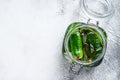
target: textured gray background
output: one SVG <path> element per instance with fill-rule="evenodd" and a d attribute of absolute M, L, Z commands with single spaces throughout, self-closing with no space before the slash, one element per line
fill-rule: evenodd
<path fill-rule="evenodd" d="M 106 53 L 105 58 L 100 66 L 93 68 L 83 68 L 78 76 L 68 72 L 68 70 L 70 66 L 63 58 L 61 54 L 61 50 L 62 42 L 64 35 L 66 29 L 69 24 L 75 21 L 79 21 L 79 0 L 0 0 L 0 80 L 120 80 L 120 51 L 119 53 L 120 47 L 120 0 L 114 0 L 112 1 L 115 8 L 115 13 L 108 23 L 106 24 L 109 24 L 109 26 L 101 26 L 107 31 L 108 35 L 108 48 Z"/>

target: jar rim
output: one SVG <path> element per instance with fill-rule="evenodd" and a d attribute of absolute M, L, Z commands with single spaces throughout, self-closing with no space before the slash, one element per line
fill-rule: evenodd
<path fill-rule="evenodd" d="M 106 4 L 107 9 L 108 9 L 106 13 L 100 13 L 89 8 L 88 5 L 89 4 L 91 3 L 88 3 L 87 5 L 87 0 L 81 0 L 81 8 L 84 13 L 88 16 L 94 18 L 104 18 L 110 16 L 112 16 L 114 12 L 114 7 L 111 2 L 110 0 L 104 0 L 104 4 Z M 98 1 L 100 2 L 101 0 Z M 99 0 L 95 0 L 97 1 Z M 99 6 L 99 5 L 98 4 L 98 6 Z"/>
<path fill-rule="evenodd" d="M 99 30 L 97 26 L 88 24 L 83 24 L 85 25 L 81 25 L 77 26 L 70 30 L 71 31 L 67 33 L 65 39 L 64 45 L 65 51 L 70 57 L 73 61 L 79 64 L 84 65 L 89 65 L 94 63 L 100 60 L 100 58 L 101 60 L 103 56 L 104 57 L 106 50 L 107 44 L 104 34 Z M 70 37 L 74 30 L 78 29 L 79 28 L 85 27 L 88 26 L 86 27 L 90 26 L 88 27 L 93 28 L 99 32 L 103 40 L 103 45 L 104 45 L 103 49 L 102 54 L 98 56 L 98 58 L 93 61 L 88 63 L 86 62 L 80 61 L 76 61 L 78 60 L 74 59 L 71 53 L 68 48 L 68 42 Z"/>

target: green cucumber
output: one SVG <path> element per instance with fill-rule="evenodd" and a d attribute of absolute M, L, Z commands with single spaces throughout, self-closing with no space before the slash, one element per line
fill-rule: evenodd
<path fill-rule="evenodd" d="M 74 28 L 82 24 L 85 24 L 81 22 L 75 22 L 71 24 L 70 24 L 67 29 L 65 33 L 65 34 L 62 47 L 62 53 L 65 54 L 66 54 L 65 48 L 64 45 L 66 35 Z M 69 51 L 72 51 L 70 49 L 70 45 L 69 47 L 68 45 Z"/>
<path fill-rule="evenodd" d="M 74 31 L 71 35 L 69 40 L 70 42 L 71 51 L 73 58 L 75 58 L 77 60 L 81 59 L 83 56 L 82 44 L 82 40 L 79 30 L 78 29 Z"/>
<path fill-rule="evenodd" d="M 91 43 L 94 47 L 96 49 L 100 47 L 102 47 L 101 42 L 97 35 L 92 32 L 91 31 L 88 35 L 87 33 L 87 43 Z"/>

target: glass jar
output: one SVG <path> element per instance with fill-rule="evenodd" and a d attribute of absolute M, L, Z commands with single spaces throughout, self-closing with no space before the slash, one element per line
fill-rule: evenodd
<path fill-rule="evenodd" d="M 103 58 L 106 51 L 107 45 L 107 37 L 106 33 L 102 28 L 98 26 L 98 22 L 95 24 L 91 23 L 91 19 L 90 21 L 89 19 L 87 23 L 79 22 L 72 23 L 67 29 L 64 39 L 63 43 L 63 47 L 62 51 L 64 56 L 70 63 L 74 63 L 74 62 L 84 66 L 96 66 L 100 64 Z M 91 49 L 89 50 L 87 52 L 87 49 Z M 78 39 L 82 38 L 81 39 L 81 40 Z M 96 42 L 91 42 L 94 41 Z M 78 29 L 78 33 L 77 31 Z M 71 46 L 71 50 L 70 48 Z M 92 39 L 93 38 L 95 39 Z M 96 44 L 98 45 L 95 45 Z"/>
<path fill-rule="evenodd" d="M 111 18 L 114 12 L 114 8 L 109 0 L 81 0 L 80 3 L 80 14 L 79 18 L 80 22 L 75 22 L 69 25 L 66 31 L 63 42 L 62 51 L 63 55 L 68 61 L 72 66 L 71 65 L 70 69 L 73 68 L 73 64 L 77 65 L 76 64 L 81 66 L 80 68 L 85 66 L 86 67 L 94 67 L 99 65 L 102 61 L 104 57 L 106 51 L 107 45 L 107 36 L 106 31 L 102 28 L 100 27 L 106 27 L 104 26 L 99 26 L 101 25 L 100 22 L 104 24 L 107 19 Z M 86 21 L 87 19 L 87 23 Z M 79 72 L 78 70 L 77 72 Z"/>

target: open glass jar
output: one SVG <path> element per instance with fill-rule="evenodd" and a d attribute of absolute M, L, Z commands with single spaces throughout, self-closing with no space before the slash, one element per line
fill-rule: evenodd
<path fill-rule="evenodd" d="M 95 66 L 99 65 L 103 58 L 106 50 L 107 44 L 107 37 L 106 33 L 102 28 L 98 26 L 98 22 L 97 24 L 91 24 L 89 19 L 87 23 L 77 22 L 71 24 L 68 28 L 66 32 L 65 37 L 63 43 L 63 49 L 62 51 L 65 58 L 71 63 L 73 63 L 74 62 L 84 66 Z"/>
<path fill-rule="evenodd" d="M 106 51 L 107 45 L 107 35 L 104 29 L 99 26 L 100 19 L 104 19 L 108 17 L 112 16 L 113 12 L 114 14 L 114 9 L 110 1 L 108 0 L 81 0 L 81 8 L 80 13 L 84 14 L 79 16 L 81 16 L 85 18 L 86 21 L 87 18 L 87 22 L 85 22 L 85 21 L 80 19 L 80 22 L 75 22 L 69 25 L 67 29 L 64 37 L 62 50 L 63 56 L 67 59 L 69 63 L 74 64 L 74 63 L 79 65 L 83 67 L 83 66 L 92 67 L 98 66 L 102 61 L 104 57 Z M 92 21 L 93 19 L 95 22 L 94 24 Z"/>

